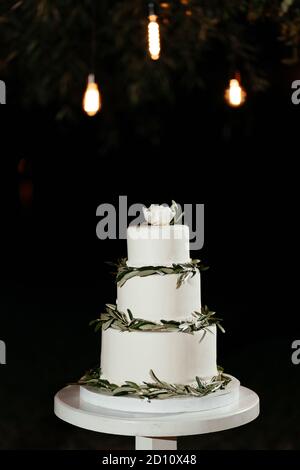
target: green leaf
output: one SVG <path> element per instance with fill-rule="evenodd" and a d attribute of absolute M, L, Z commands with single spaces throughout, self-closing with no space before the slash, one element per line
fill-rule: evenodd
<path fill-rule="evenodd" d="M 135 393 L 136 391 L 137 390 L 133 387 L 130 387 L 122 386 L 113 390 L 112 394 L 114 395 L 112 396 L 117 396 L 126 395 L 130 393 Z"/>
<path fill-rule="evenodd" d="M 129 272 L 124 275 L 121 281 L 119 281 L 119 287 L 121 287 L 130 279 L 136 276 L 137 275 L 135 271 L 131 271 L 133 272 Z"/>
<path fill-rule="evenodd" d="M 172 268 L 171 268 L 165 267 L 167 268 L 161 268 L 160 270 L 162 275 L 163 274 L 172 274 L 174 273 L 174 269 Z"/>
<path fill-rule="evenodd" d="M 130 309 L 127 309 L 128 315 L 131 321 L 135 320 L 134 319 L 133 315 Z"/>
<path fill-rule="evenodd" d="M 95 332 L 97 333 L 100 329 L 101 331 L 102 326 L 102 322 L 100 321 L 99 321 L 95 328 Z"/>
<path fill-rule="evenodd" d="M 156 382 L 160 384 L 162 383 L 155 374 L 152 369 L 151 369 L 149 373 L 151 378 Z"/>
<path fill-rule="evenodd" d="M 156 398 L 161 399 L 165 399 L 174 397 L 174 395 L 175 394 L 166 392 L 162 392 L 158 394 L 157 393 Z"/>
<path fill-rule="evenodd" d="M 102 313 L 104 314 L 101 314 L 100 320 L 103 321 L 105 321 L 111 318 L 111 314 L 107 313 Z"/>
<path fill-rule="evenodd" d="M 115 311 L 117 308 L 115 304 L 106 304 L 106 307 L 110 310 Z"/>
<path fill-rule="evenodd" d="M 196 378 L 197 384 L 199 389 L 202 389 L 203 387 L 203 385 L 199 377 L 197 375 Z"/>
<path fill-rule="evenodd" d="M 110 386 L 110 384 L 108 380 L 103 379 L 99 379 L 99 384 L 103 385 L 104 386 Z"/>
<path fill-rule="evenodd" d="M 115 321 L 111 324 L 111 326 L 114 330 L 115 329 L 123 331 L 128 331 L 128 328 L 121 322 L 117 320 Z"/>
<path fill-rule="evenodd" d="M 161 329 L 161 326 L 159 325 L 157 325 L 149 323 L 150 324 L 145 324 L 140 326 L 139 329 L 144 331 L 151 330 L 149 331 L 156 329 Z"/>
<path fill-rule="evenodd" d="M 113 319 L 111 319 L 109 320 L 104 323 L 103 322 L 102 328 L 104 331 L 108 329 L 112 324 L 115 320 Z"/>
<path fill-rule="evenodd" d="M 124 382 L 130 386 L 130 387 L 135 389 L 139 389 L 139 385 L 138 385 L 134 382 L 130 381 L 126 381 Z"/>
<path fill-rule="evenodd" d="M 180 322 L 173 320 L 163 320 L 163 319 L 159 321 L 162 323 L 168 325 L 172 325 L 179 326 Z"/>
<path fill-rule="evenodd" d="M 146 277 L 152 275 L 158 274 L 157 270 L 153 269 L 149 269 L 145 270 L 141 270 L 139 273 L 139 276 L 142 277 Z"/>

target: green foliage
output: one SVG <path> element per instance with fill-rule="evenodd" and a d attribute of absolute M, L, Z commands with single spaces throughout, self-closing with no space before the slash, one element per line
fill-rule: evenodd
<path fill-rule="evenodd" d="M 170 225 L 174 225 L 179 223 L 183 217 L 184 216 L 184 212 L 182 212 L 181 206 L 179 206 L 173 199 L 170 208 L 174 213 L 174 216 L 170 223 Z"/>
<path fill-rule="evenodd" d="M 126 381 L 120 386 L 109 382 L 101 377 L 101 370 L 98 368 L 88 371 L 78 382 L 79 385 L 84 385 L 93 387 L 102 392 L 115 396 L 119 396 L 126 395 L 138 397 L 142 399 L 163 399 L 175 397 L 186 397 L 191 396 L 200 397 L 205 396 L 218 390 L 225 388 L 231 380 L 230 377 L 224 374 L 221 368 L 218 371 L 218 375 L 209 381 L 203 381 L 198 377 L 195 378 L 195 383 L 189 385 L 175 384 L 170 384 L 160 380 L 152 370 L 149 372 L 152 382 L 145 382 L 142 384 L 137 384 L 131 381 Z"/>
<path fill-rule="evenodd" d="M 116 281 L 121 288 L 130 278 L 137 276 L 142 277 L 147 277 L 153 275 L 157 275 L 174 274 L 178 276 L 177 281 L 177 288 L 180 288 L 189 278 L 194 277 L 198 270 L 205 271 L 208 269 L 201 261 L 197 259 L 191 260 L 191 263 L 172 264 L 172 266 L 155 266 L 133 267 L 127 265 L 126 258 L 122 258 L 116 265 L 117 270 L 116 277 Z"/>
<path fill-rule="evenodd" d="M 168 332 L 179 332 L 192 334 L 193 332 L 202 330 L 210 332 L 209 327 L 215 325 L 223 332 L 225 332 L 221 324 L 221 319 L 216 317 L 214 311 L 210 311 L 207 306 L 202 307 L 200 312 L 193 312 L 190 319 L 185 321 L 163 320 L 163 319 L 158 323 L 140 318 L 135 318 L 129 308 L 126 313 L 119 311 L 116 305 L 106 304 L 106 312 L 101 314 L 99 319 L 94 320 L 90 322 L 90 325 L 94 325 L 96 332 L 101 329 L 106 330 L 109 328 L 113 328 L 122 331 L 129 331 Z"/>

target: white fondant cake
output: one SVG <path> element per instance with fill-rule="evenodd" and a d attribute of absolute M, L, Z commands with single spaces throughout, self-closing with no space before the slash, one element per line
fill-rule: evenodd
<path fill-rule="evenodd" d="M 152 205 L 143 211 L 147 224 L 128 227 L 127 234 L 128 260 L 120 260 L 117 271 L 117 305 L 107 304 L 105 313 L 91 323 L 96 324 L 96 332 L 102 326 L 102 335 L 100 368 L 91 369 L 80 380 L 80 402 L 115 410 L 156 413 L 206 412 L 218 408 L 229 409 L 239 401 L 239 381 L 233 377 L 223 373 L 217 366 L 217 327 L 224 331 L 214 312 L 201 305 L 200 270 L 202 266 L 199 260 L 191 260 L 189 250 L 189 227 L 176 224 L 182 215 L 180 207 L 173 201 L 171 207 Z"/>
<path fill-rule="evenodd" d="M 162 381 L 178 384 L 190 384 L 195 382 L 196 376 L 204 380 L 209 380 L 218 374 L 216 362 L 216 325 L 211 325 L 205 329 L 201 329 L 190 334 L 178 329 L 174 331 L 122 331 L 110 324 L 108 328 L 102 331 L 101 372 L 105 379 L 115 384 L 121 384 L 130 381 L 140 384 L 150 380 L 149 371 L 153 370 Z M 119 312 L 125 312 L 129 309 L 134 318 L 158 323 L 162 320 L 180 322 L 191 321 L 193 312 L 201 312 L 200 273 L 197 269 L 179 288 L 177 284 L 178 274 L 154 274 L 146 276 L 134 275 L 117 287 L 117 308 Z M 184 225 L 149 225 L 143 224 L 139 226 L 130 226 L 127 231 L 128 268 L 141 268 L 151 266 L 169 266 L 190 263 L 189 242 L 189 228 Z M 155 212 L 155 221 L 160 220 Z"/>
<path fill-rule="evenodd" d="M 187 263 L 190 261 L 189 246 L 189 230 L 188 226 L 182 225 L 173 225 L 155 226 L 142 225 L 138 226 L 130 226 L 127 231 L 128 265 L 136 267 L 151 266 L 169 266 L 173 264 Z"/>
<path fill-rule="evenodd" d="M 123 383 L 127 380 L 139 383 L 150 381 L 149 372 L 151 368 L 159 378 L 169 383 L 188 384 L 194 383 L 197 376 L 207 380 L 217 375 L 216 358 L 216 326 L 211 326 L 207 332 L 198 331 L 193 334 L 189 334 L 174 332 L 123 332 L 110 328 L 102 332 L 102 372 L 104 377 L 111 382 L 118 384 Z"/>
<path fill-rule="evenodd" d="M 218 390 L 211 394 L 208 394 L 198 399 L 194 397 L 173 397 L 172 399 L 154 400 L 149 400 L 131 396 L 121 396 L 117 397 L 97 391 L 94 387 L 85 386 L 81 386 L 80 391 L 80 401 L 88 403 L 102 408 L 115 409 L 122 411 L 136 413 L 176 413 L 187 412 L 187 413 L 212 410 L 222 408 L 222 412 L 228 410 L 239 401 L 239 390 L 240 384 L 238 380 L 230 375 L 231 382 L 224 389 Z"/>
<path fill-rule="evenodd" d="M 176 288 L 177 276 L 173 274 L 161 276 L 155 275 L 147 277 L 134 277 L 126 282 L 122 287 L 117 287 L 117 304 L 119 310 L 125 312 L 129 309 L 133 312 L 135 316 L 153 321 L 168 320 L 173 320 L 177 321 L 186 320 L 189 315 L 194 311 L 200 311 L 201 307 L 200 282 L 200 273 L 199 271 L 178 289 Z"/>

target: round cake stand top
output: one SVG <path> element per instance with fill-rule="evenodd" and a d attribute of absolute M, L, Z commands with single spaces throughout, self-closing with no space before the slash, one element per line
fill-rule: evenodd
<path fill-rule="evenodd" d="M 240 387 L 240 395 L 238 403 L 227 409 L 217 409 L 208 411 L 160 414 L 142 413 L 132 413 L 103 408 L 80 401 L 80 389 L 78 385 L 72 385 L 64 388 L 57 393 L 55 397 L 54 410 L 57 417 L 73 425 L 86 429 L 98 432 L 120 435 L 158 437 L 179 436 L 201 434 L 220 431 L 244 425 L 255 419 L 259 414 L 259 398 L 256 393 L 244 387 Z"/>

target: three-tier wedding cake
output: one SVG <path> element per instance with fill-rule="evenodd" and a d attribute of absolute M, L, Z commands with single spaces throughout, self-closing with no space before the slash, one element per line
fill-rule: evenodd
<path fill-rule="evenodd" d="M 178 224 L 182 215 L 179 207 L 173 202 L 171 207 L 154 205 L 144 209 L 145 223 L 127 228 L 128 259 L 123 259 L 118 263 L 116 276 L 117 286 L 117 298 L 116 305 L 107 304 L 105 312 L 94 322 L 97 330 L 101 328 L 102 332 L 101 357 L 101 368 L 89 371 L 79 382 L 81 386 L 81 399 L 102 406 L 125 410 L 162 412 L 171 411 L 200 410 L 230 405 L 238 399 L 239 382 L 235 378 L 224 374 L 217 366 L 217 328 L 224 331 L 214 312 L 201 305 L 200 272 L 204 268 L 201 262 L 190 258 L 189 243 L 189 226 Z"/>

